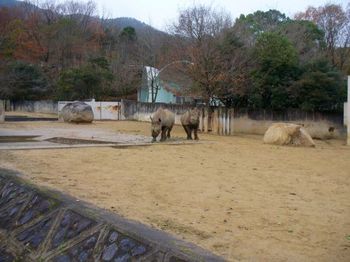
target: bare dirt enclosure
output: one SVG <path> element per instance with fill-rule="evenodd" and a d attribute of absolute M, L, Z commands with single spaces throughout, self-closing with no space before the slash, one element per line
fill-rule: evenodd
<path fill-rule="evenodd" d="M 262 136 L 234 136 L 228 137 L 198 134 L 202 143 L 176 146 L 157 143 L 153 146 L 120 148 L 105 147 L 64 149 L 28 150 L 0 150 L 0 166 L 21 171 L 33 182 L 64 191 L 76 197 L 114 211 L 124 216 L 166 231 L 206 248 L 230 261 L 350 261 L 350 147 L 345 146 L 342 140 L 316 141 L 316 148 L 300 148 L 275 146 L 262 144 Z M 96 122 L 88 127 L 98 131 L 105 130 L 115 132 L 150 136 L 150 123 L 119 121 L 117 122 Z M 11 129 L 26 130 L 51 127 L 65 129 L 72 125 L 56 122 L 17 122 L 0 125 L 1 130 Z M 185 134 L 181 126 L 175 126 L 172 136 L 184 138 Z M 83 130 L 86 126 L 80 125 L 75 127 Z"/>

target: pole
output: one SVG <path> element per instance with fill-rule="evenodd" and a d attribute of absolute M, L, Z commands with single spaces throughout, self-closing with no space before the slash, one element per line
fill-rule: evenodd
<path fill-rule="evenodd" d="M 347 145 L 350 145 L 350 76 L 348 76 L 347 95 L 347 117 L 346 121 L 347 127 Z"/>

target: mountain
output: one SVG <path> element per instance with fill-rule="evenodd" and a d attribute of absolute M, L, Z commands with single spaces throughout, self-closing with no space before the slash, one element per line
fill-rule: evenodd
<path fill-rule="evenodd" d="M 107 26 L 114 26 L 121 30 L 126 27 L 133 27 L 138 35 L 144 35 L 148 34 L 153 35 L 160 37 L 168 35 L 165 32 L 158 30 L 149 25 L 134 18 L 128 17 L 120 17 L 118 18 L 107 19 L 102 22 Z M 26 4 L 22 1 L 14 0 L 0 0 L 0 8 L 3 7 L 13 7 L 20 4 Z"/>
<path fill-rule="evenodd" d="M 20 4 L 20 2 L 15 0 L 1 0 L 0 3 L 0 7 L 12 7 L 18 4 Z"/>
<path fill-rule="evenodd" d="M 16 0 L 0 0 L 0 8 L 4 7 L 11 8 L 17 6 L 24 6 L 33 8 L 37 8 L 37 7 L 29 2 L 20 1 Z"/>
<path fill-rule="evenodd" d="M 149 25 L 134 18 L 126 17 L 120 17 L 118 18 L 108 19 L 104 21 L 105 25 L 110 26 L 115 26 L 118 28 L 122 29 L 126 27 L 133 27 L 138 35 L 143 35 L 148 34 L 160 36 L 164 36 L 168 35 L 164 32 L 156 29 Z"/>

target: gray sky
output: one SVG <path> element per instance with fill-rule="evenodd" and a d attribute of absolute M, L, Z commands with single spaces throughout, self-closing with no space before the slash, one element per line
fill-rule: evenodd
<path fill-rule="evenodd" d="M 132 17 L 149 24 L 159 29 L 164 30 L 167 24 L 175 21 L 179 10 L 190 6 L 194 3 L 210 5 L 218 8 L 222 8 L 231 14 L 235 18 L 241 14 L 248 14 L 258 10 L 263 10 L 276 9 L 284 13 L 289 16 L 293 16 L 296 12 L 305 10 L 309 6 L 319 6 L 329 2 L 334 3 L 341 4 L 345 7 L 349 2 L 349 0 L 284 0 L 226 0 L 181 0 L 96 0 L 100 14 L 110 18 L 121 17 Z"/>

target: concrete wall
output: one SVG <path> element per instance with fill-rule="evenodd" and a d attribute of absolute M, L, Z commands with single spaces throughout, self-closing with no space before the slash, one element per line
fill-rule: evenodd
<path fill-rule="evenodd" d="M 29 112 L 42 113 L 48 113 L 57 114 L 58 112 L 58 106 L 57 102 L 50 100 L 43 100 L 41 101 L 15 101 L 17 102 L 11 101 L 7 102 L 6 109 L 6 111 Z"/>
<path fill-rule="evenodd" d="M 200 107 L 202 113 L 200 119 L 200 130 L 204 132 L 209 132 L 222 135 L 231 135 L 235 133 L 256 134 L 263 135 L 271 124 L 279 122 L 287 122 L 301 124 L 307 129 L 312 137 L 322 139 L 345 137 L 346 131 L 343 125 L 343 114 L 334 113 L 305 112 L 295 109 L 282 112 L 278 112 L 266 110 L 258 110 L 254 111 L 245 109 L 226 109 L 221 107 L 211 108 L 209 113 L 207 107 Z M 121 119 L 144 121 L 150 122 L 150 116 L 160 107 L 166 108 L 175 113 L 175 124 L 180 124 L 180 118 L 183 113 L 191 107 L 190 105 L 182 105 L 155 103 L 155 104 L 123 100 L 121 103 Z"/>
<path fill-rule="evenodd" d="M 175 113 L 175 124 L 181 124 L 180 119 L 181 115 L 186 111 L 192 107 L 189 105 L 168 104 L 162 103 L 146 103 L 127 100 L 122 100 L 121 105 L 121 120 L 133 120 L 150 122 L 150 117 L 157 109 L 161 107 L 166 108 Z"/>
<path fill-rule="evenodd" d="M 267 110 L 253 110 L 239 109 L 235 110 L 234 125 L 234 132 L 237 133 L 264 134 L 269 126 L 274 123 L 281 122 L 287 122 L 301 124 L 307 129 L 312 137 L 315 138 L 325 139 L 330 138 L 343 138 L 346 133 L 343 123 L 344 121 L 343 117 L 341 113 L 331 113 L 309 112 L 305 112 L 297 109 L 293 109 L 282 112 L 279 112 Z"/>
<path fill-rule="evenodd" d="M 345 135 L 345 127 L 337 123 L 332 122 L 325 120 L 311 121 L 313 120 L 296 120 L 294 121 L 283 121 L 284 122 L 299 124 L 303 125 L 305 128 L 313 138 L 322 139 L 339 138 L 343 138 Z M 281 121 L 255 120 L 251 119 L 247 116 L 234 119 L 234 133 L 256 134 L 263 135 L 266 131 L 273 123 L 282 122 Z"/>
<path fill-rule="evenodd" d="M 86 101 L 83 102 L 89 105 L 90 105 L 93 111 L 94 115 L 94 120 L 120 120 L 121 118 L 121 112 L 120 108 L 121 108 L 120 102 L 105 102 L 92 100 L 88 102 Z M 69 103 L 74 102 L 72 101 L 59 101 L 58 104 L 58 113 L 60 120 L 61 118 L 60 113 L 64 106 Z"/>
<path fill-rule="evenodd" d="M 0 101 L 0 123 L 3 123 L 5 120 L 5 101 L 1 100 Z"/>

